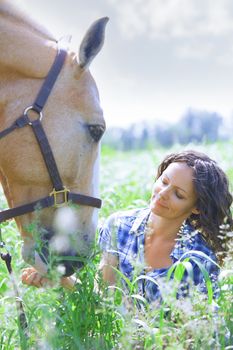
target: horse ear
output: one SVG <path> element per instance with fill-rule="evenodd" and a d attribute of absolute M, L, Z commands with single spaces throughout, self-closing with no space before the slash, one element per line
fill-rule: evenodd
<path fill-rule="evenodd" d="M 88 68 L 88 67 L 96 55 L 98 54 L 102 47 L 104 42 L 105 32 L 105 28 L 107 23 L 109 19 L 108 17 L 104 17 L 97 20 L 93 23 L 86 33 L 81 43 L 79 51 L 79 66 L 84 69 Z"/>

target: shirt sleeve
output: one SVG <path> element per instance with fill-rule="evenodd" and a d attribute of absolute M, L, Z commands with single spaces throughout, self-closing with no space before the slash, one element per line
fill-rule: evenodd
<path fill-rule="evenodd" d="M 118 238 L 118 233 L 119 225 L 118 214 L 116 213 L 117 214 L 112 214 L 104 223 L 102 227 L 100 227 L 99 232 L 98 243 L 101 250 L 112 254 L 118 254 L 117 244 Z"/>

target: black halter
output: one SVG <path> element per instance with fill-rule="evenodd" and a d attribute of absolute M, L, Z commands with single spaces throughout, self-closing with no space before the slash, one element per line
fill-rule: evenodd
<path fill-rule="evenodd" d="M 42 110 L 47 100 L 65 61 L 67 53 L 64 49 L 59 49 L 57 55 L 53 64 L 39 92 L 33 105 L 26 108 L 23 114 L 8 128 L 0 132 L 0 139 L 17 129 L 27 126 L 31 127 L 35 135 L 39 145 L 46 165 L 53 185 L 53 190 L 47 197 L 39 199 L 33 202 L 0 212 L 0 223 L 9 219 L 34 211 L 38 208 L 40 209 L 50 207 L 59 207 L 67 204 L 69 201 L 77 204 L 99 208 L 101 207 L 101 199 L 96 198 L 81 194 L 71 193 L 63 184 L 47 137 L 41 122 L 43 115 Z M 29 117 L 29 113 L 30 109 L 38 115 L 38 119 L 32 120 Z"/>

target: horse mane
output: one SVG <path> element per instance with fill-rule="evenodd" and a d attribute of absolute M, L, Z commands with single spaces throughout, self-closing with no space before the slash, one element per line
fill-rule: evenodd
<path fill-rule="evenodd" d="M 0 16 L 4 16 L 6 19 L 6 17 L 11 21 L 20 25 L 24 25 L 33 32 L 38 35 L 39 34 L 40 35 L 47 40 L 56 41 L 56 38 L 45 28 L 41 25 L 39 24 L 26 13 L 25 14 L 25 10 L 21 10 L 19 6 L 19 2 L 17 5 L 16 1 L 8 0 L 0 0 Z"/>

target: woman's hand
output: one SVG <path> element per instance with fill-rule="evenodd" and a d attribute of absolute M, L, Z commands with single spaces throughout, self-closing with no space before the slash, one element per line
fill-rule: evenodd
<path fill-rule="evenodd" d="M 54 281 L 41 274 L 33 267 L 29 267 L 29 268 L 24 269 L 22 275 L 22 283 L 27 285 L 36 287 L 37 288 L 44 288 L 49 287 L 51 288 L 57 286 L 57 281 Z M 71 277 L 61 277 L 59 281 L 59 284 L 63 287 L 70 290 L 73 290 L 74 288 L 75 283 L 79 281 L 73 276 L 69 276 Z"/>

